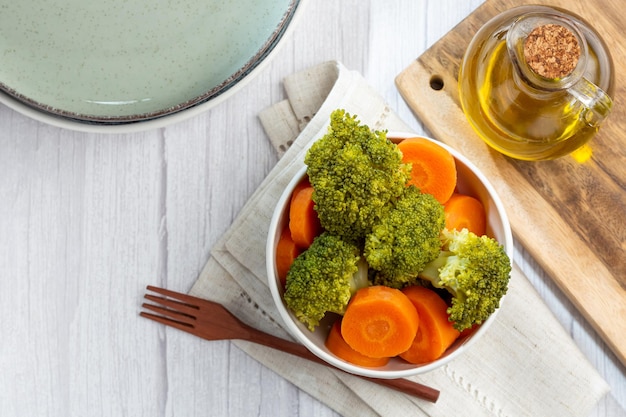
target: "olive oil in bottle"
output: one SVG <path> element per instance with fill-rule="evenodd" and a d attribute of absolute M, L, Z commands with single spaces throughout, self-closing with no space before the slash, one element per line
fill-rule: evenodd
<path fill-rule="evenodd" d="M 578 23 L 562 16 L 549 8 L 538 6 L 528 6 L 514 9 L 492 20 L 480 30 L 470 44 L 463 60 L 459 74 L 459 88 L 462 107 L 472 125 L 484 141 L 499 152 L 517 159 L 530 160 L 552 159 L 568 154 L 582 146 L 597 132 L 601 122 L 611 109 L 612 101 L 606 92 L 611 86 L 611 61 L 598 40 L 588 29 L 581 31 Z"/>

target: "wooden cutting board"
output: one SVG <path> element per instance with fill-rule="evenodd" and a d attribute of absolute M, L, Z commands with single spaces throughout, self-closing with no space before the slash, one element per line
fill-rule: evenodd
<path fill-rule="evenodd" d="M 547 162 L 522 162 L 505 157 L 486 146 L 471 128 L 460 107 L 457 86 L 459 64 L 470 40 L 479 28 L 491 18 L 508 9 L 531 2 L 515 0 L 488 0 L 397 76 L 396 85 L 409 106 L 435 137 L 464 153 L 488 176 L 504 201 L 515 236 L 538 262 L 585 317 L 622 363 L 626 366 L 626 61 L 626 36 L 622 28 L 624 12 L 622 0 L 589 0 L 582 2 L 558 0 L 532 2 L 560 7 L 580 16 L 592 25 L 604 39 L 613 57 L 615 68 L 614 110 L 591 143 L 593 157 L 585 163 L 578 163 L 570 156 Z"/>

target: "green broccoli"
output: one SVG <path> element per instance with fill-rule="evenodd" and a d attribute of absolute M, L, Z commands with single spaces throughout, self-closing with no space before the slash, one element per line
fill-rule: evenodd
<path fill-rule="evenodd" d="M 411 165 L 402 163 L 402 155 L 396 146 L 386 136 L 385 132 L 373 131 L 343 110 L 336 110 L 331 114 L 329 130 L 324 136 L 313 144 L 305 156 L 308 177 L 315 190 L 313 198 L 320 221 L 324 229 L 347 240 L 357 241 L 362 239 L 389 209 L 391 202 L 401 194 L 410 176 Z"/>
<path fill-rule="evenodd" d="M 324 232 L 315 239 L 310 247 L 295 259 L 287 275 L 284 299 L 288 307 L 293 311 L 297 318 L 313 331 L 327 312 L 343 314 L 352 295 L 359 289 L 370 285 L 367 272 L 368 268 L 357 247 L 328 232 Z"/>
<path fill-rule="evenodd" d="M 421 193 L 414 185 L 405 188 L 404 193 L 395 203 L 393 209 L 374 226 L 371 233 L 366 236 L 365 241 L 364 255 L 370 267 L 377 271 L 373 280 L 374 284 L 383 285 L 399 289 L 407 285 L 415 283 L 419 272 L 430 262 L 437 258 L 440 252 L 441 245 L 440 234 L 445 225 L 445 218 L 443 206 L 430 194 Z"/>
<path fill-rule="evenodd" d="M 464 228 L 460 231 L 444 229 L 442 233 L 442 251 L 438 257 L 424 268 L 419 277 L 430 282 L 435 287 L 447 290 L 452 296 L 451 305 L 448 309 L 449 319 L 454 323 L 454 327 L 460 331 L 481 323 L 489 317 L 499 306 L 500 300 L 507 292 L 511 269 L 511 262 L 503 247 L 494 239 L 487 236 L 478 236 Z"/>

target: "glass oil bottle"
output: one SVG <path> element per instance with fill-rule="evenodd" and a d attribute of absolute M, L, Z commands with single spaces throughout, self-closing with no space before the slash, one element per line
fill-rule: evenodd
<path fill-rule="evenodd" d="M 612 107 L 613 67 L 610 55 L 597 33 L 581 20 L 560 10 L 542 6 L 522 6 L 510 10 L 492 19 L 476 33 L 465 54 L 459 72 L 459 92 L 463 110 L 475 130 L 486 143 L 503 154 L 522 160 L 543 160 L 557 158 L 570 153 L 587 143 L 596 133 Z"/>

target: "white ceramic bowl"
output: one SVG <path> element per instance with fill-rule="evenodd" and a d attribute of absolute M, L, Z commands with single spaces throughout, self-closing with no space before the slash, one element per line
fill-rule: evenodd
<path fill-rule="evenodd" d="M 493 313 L 474 333 L 460 338 L 437 360 L 427 364 L 415 365 L 398 358 L 392 358 L 386 366 L 378 368 L 361 367 L 347 362 L 333 355 L 325 346 L 325 339 L 336 316 L 327 316 L 313 333 L 296 318 L 286 305 L 282 296 L 283 291 L 276 273 L 275 255 L 276 245 L 282 230 L 288 222 L 287 215 L 288 205 L 293 189 L 306 174 L 306 167 L 303 166 L 285 189 L 278 202 L 271 220 L 266 249 L 266 259 L 269 284 L 276 306 L 289 332 L 313 353 L 325 361 L 347 372 L 370 377 L 391 379 L 419 374 L 431 371 L 447 363 L 461 354 L 487 331 L 497 312 Z M 510 225 L 502 203 L 495 190 L 486 177 L 468 160 L 457 151 L 439 142 L 435 142 L 449 150 L 456 159 L 458 178 L 457 188 L 459 192 L 471 195 L 479 199 L 484 206 L 487 214 L 487 234 L 500 242 L 511 259 L 513 255 L 513 241 Z M 392 139 L 400 139 L 418 136 L 414 134 L 389 132 L 387 136 Z"/>

